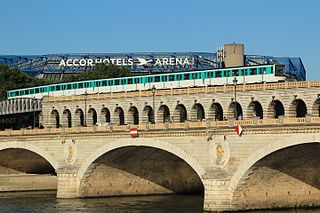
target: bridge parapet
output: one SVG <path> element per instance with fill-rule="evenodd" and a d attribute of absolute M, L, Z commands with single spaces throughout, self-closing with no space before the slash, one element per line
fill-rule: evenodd
<path fill-rule="evenodd" d="M 77 101 L 87 99 L 88 101 L 93 100 L 118 99 L 126 98 L 147 97 L 152 97 L 153 95 L 152 91 L 135 91 L 131 92 L 125 92 L 102 94 L 96 94 L 88 96 L 80 96 L 82 95 L 74 96 L 59 96 L 61 97 L 51 96 L 47 97 L 49 102 L 54 102 Z M 298 82 L 285 82 L 267 83 L 247 84 L 237 85 L 237 91 L 242 92 L 248 91 L 271 90 L 302 88 L 320 87 L 320 81 L 300 81 Z M 157 96 L 184 95 L 188 94 L 219 93 L 224 93 L 233 92 L 235 89 L 233 85 L 224 85 L 222 86 L 211 86 L 191 88 L 182 88 L 163 90 L 157 90 L 155 94 Z"/>
<path fill-rule="evenodd" d="M 219 121 L 205 121 L 195 122 L 173 123 L 149 124 L 129 125 L 97 126 L 83 127 L 61 128 L 47 128 L 43 129 L 23 130 L 10 130 L 0 131 L 0 136 L 21 135 L 38 135 L 49 134 L 72 133 L 82 133 L 105 132 L 124 133 L 128 135 L 130 128 L 137 128 L 140 132 L 151 131 L 156 131 L 179 130 L 193 130 L 191 129 L 208 130 L 212 129 L 215 130 L 220 130 L 233 128 L 238 125 L 240 125 L 245 128 L 246 127 L 262 127 L 260 126 L 269 127 L 298 126 L 305 125 L 313 126 L 319 124 L 320 124 L 320 117 L 293 118 L 289 118 L 269 119 L 258 119 L 260 120 L 252 119 L 241 120 Z"/>

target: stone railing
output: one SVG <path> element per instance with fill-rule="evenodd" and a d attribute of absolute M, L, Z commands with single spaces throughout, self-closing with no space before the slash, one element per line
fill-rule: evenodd
<path fill-rule="evenodd" d="M 58 97 L 52 96 L 48 97 L 48 101 L 51 102 L 77 101 L 84 100 L 84 99 L 91 100 L 117 99 L 125 98 L 146 97 L 152 97 L 153 95 L 152 91 L 148 90 L 149 91 L 140 91 L 124 92 L 101 94 L 94 94 L 86 96 L 82 95 L 70 96 L 62 96 Z M 301 88 L 320 87 L 320 81 L 298 81 L 300 82 L 265 83 L 267 82 L 256 84 L 241 84 L 237 85 L 237 91 L 248 91 L 271 90 L 286 89 L 297 88 Z M 225 85 L 221 86 L 209 86 L 193 88 L 186 88 L 166 89 L 156 90 L 155 96 L 180 95 L 191 94 L 216 93 L 222 93 L 231 92 L 235 89 L 233 85 Z"/>
<path fill-rule="evenodd" d="M 212 121 L 192 122 L 188 121 L 183 123 L 170 123 L 150 124 L 128 125 L 104 126 L 81 127 L 65 128 L 48 128 L 44 129 L 22 130 L 10 130 L 0 131 L 0 136 L 10 136 L 47 134 L 78 133 L 108 132 L 119 133 L 123 134 L 125 132 L 128 136 L 130 128 L 136 128 L 140 131 L 161 131 L 174 130 L 211 129 L 216 129 L 233 128 L 238 125 L 245 127 L 263 127 L 261 126 L 277 127 L 289 125 L 290 126 L 313 125 L 320 124 L 320 117 L 309 117 L 297 118 L 290 118 L 268 119 L 255 119 L 240 120 L 218 121 Z"/>

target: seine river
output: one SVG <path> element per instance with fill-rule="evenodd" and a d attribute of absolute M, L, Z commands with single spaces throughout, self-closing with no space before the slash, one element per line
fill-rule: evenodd
<path fill-rule="evenodd" d="M 65 212 L 69 213 L 88 212 L 128 213 L 166 213 L 170 212 L 193 213 L 197 213 L 202 212 L 202 202 L 203 198 L 200 196 L 174 195 L 154 196 L 124 197 L 105 198 L 83 199 L 56 199 L 56 192 L 37 192 L 29 193 L 21 192 L 19 193 L 0 193 L 0 212 L 20 212 L 24 213 L 29 212 Z M 312 209 L 307 210 L 299 209 L 300 210 L 264 211 L 250 211 L 253 213 L 260 213 L 264 212 L 277 213 L 311 213 L 320 212 L 320 209 Z"/>

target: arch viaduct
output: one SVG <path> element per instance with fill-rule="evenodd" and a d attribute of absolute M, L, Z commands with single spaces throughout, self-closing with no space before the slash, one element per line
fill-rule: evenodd
<path fill-rule="evenodd" d="M 232 211 L 250 209 L 313 206 L 319 206 L 320 187 L 319 174 L 320 147 L 319 82 L 295 82 L 289 83 L 247 85 L 238 85 L 235 100 L 234 87 L 191 88 L 187 89 L 158 91 L 154 94 L 150 92 L 140 92 L 64 97 L 45 97 L 42 103 L 42 122 L 45 129 L 6 131 L 0 131 L 0 152 L 8 150 L 23 150 L 22 157 L 29 151 L 41 157 L 53 168 L 57 175 L 57 198 L 73 198 L 122 195 L 132 195 L 203 192 L 204 196 L 203 210 L 208 211 Z M 129 129 L 136 126 L 139 137 L 130 137 Z M 233 129 L 240 124 L 244 132 L 238 136 Z M 99 125 L 105 122 L 109 125 Z"/>

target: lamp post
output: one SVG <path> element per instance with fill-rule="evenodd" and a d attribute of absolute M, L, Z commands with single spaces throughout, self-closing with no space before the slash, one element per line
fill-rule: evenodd
<path fill-rule="evenodd" d="M 235 76 L 233 80 L 234 88 L 234 116 L 237 121 L 237 111 L 236 106 L 237 102 L 236 101 L 236 88 L 238 80 L 237 80 Z"/>
<path fill-rule="evenodd" d="M 87 96 L 88 94 L 86 90 L 84 94 L 85 96 L 85 105 L 84 120 L 84 125 L 86 128 L 87 124 L 86 119 L 87 115 L 86 117 L 87 111 Z"/>
<path fill-rule="evenodd" d="M 36 121 L 35 116 L 36 118 L 35 113 L 35 97 L 33 97 L 32 101 L 33 115 L 33 129 L 35 129 L 35 123 Z"/>
<path fill-rule="evenodd" d="M 152 87 L 153 101 L 153 117 L 152 122 L 154 125 L 155 121 L 155 98 L 156 88 L 154 84 Z"/>

